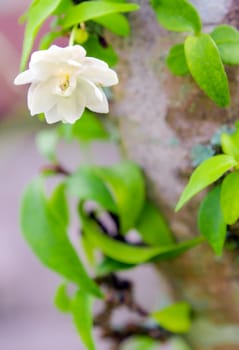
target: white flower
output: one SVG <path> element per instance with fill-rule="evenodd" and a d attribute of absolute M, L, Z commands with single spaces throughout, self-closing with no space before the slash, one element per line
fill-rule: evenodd
<path fill-rule="evenodd" d="M 44 113 L 48 123 L 54 123 L 60 121 L 72 123 L 79 119 L 86 107 L 93 111 L 101 113 L 108 113 L 109 109 L 107 99 L 101 87 L 111 86 L 118 83 L 117 75 L 105 62 L 95 58 L 87 57 L 85 49 L 79 45 L 64 47 L 64 48 L 53 45 L 47 50 L 36 51 L 32 55 L 29 65 L 29 69 L 19 74 L 15 79 L 14 83 L 18 85 L 31 83 L 28 92 L 28 105 L 31 115 L 35 115 L 40 113 Z"/>

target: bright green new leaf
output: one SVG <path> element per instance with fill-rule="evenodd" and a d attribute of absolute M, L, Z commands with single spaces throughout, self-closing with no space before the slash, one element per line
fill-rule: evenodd
<path fill-rule="evenodd" d="M 208 159 L 202 163 L 195 169 L 190 178 L 188 183 L 183 192 L 178 202 L 175 210 L 177 211 L 181 209 L 185 204 L 187 202 L 195 195 L 202 190 L 217 180 L 227 171 L 237 165 L 237 161 L 233 157 L 229 155 L 217 155 Z"/>
<path fill-rule="evenodd" d="M 102 180 L 109 190 L 115 202 L 118 209 L 117 211 L 119 216 L 121 229 L 122 233 L 127 233 L 128 230 L 134 227 L 135 223 L 138 218 L 143 206 L 144 202 L 145 191 L 144 178 L 140 168 L 133 163 L 129 162 L 123 162 L 110 167 L 100 167 L 96 169 L 96 173 Z"/>
<path fill-rule="evenodd" d="M 21 70 L 24 70 L 26 66 L 28 58 L 32 48 L 34 40 L 43 22 L 54 12 L 62 0 L 35 0 L 31 4 L 27 14 L 27 22 L 24 37 L 23 47 L 22 54 L 21 62 L 20 66 Z"/>
<path fill-rule="evenodd" d="M 189 74 L 189 71 L 185 55 L 184 48 L 184 44 L 176 44 L 178 45 L 174 45 L 170 50 L 166 60 L 168 67 L 173 74 L 181 76 L 188 74 Z"/>
<path fill-rule="evenodd" d="M 117 213 L 118 210 L 109 190 L 107 189 L 106 185 L 102 179 L 97 175 L 96 171 L 96 167 L 92 167 L 82 166 L 74 174 L 67 178 L 66 182 L 66 186 L 69 192 L 72 196 L 76 197 L 80 200 L 92 200 L 96 202 L 105 209 L 112 212 Z"/>
<path fill-rule="evenodd" d="M 187 333 L 189 330 L 191 325 L 190 312 L 190 305 L 185 302 L 178 302 L 163 309 L 152 313 L 151 316 L 159 325 L 174 333 Z"/>
<path fill-rule="evenodd" d="M 104 61 L 111 67 L 115 66 L 116 65 L 118 61 L 118 57 L 112 46 L 113 45 L 107 44 L 107 47 L 103 47 L 99 42 L 99 39 L 96 37 L 91 35 L 87 41 L 83 45 L 87 52 L 87 56 L 94 57 L 100 59 Z"/>
<path fill-rule="evenodd" d="M 21 211 L 21 225 L 23 234 L 35 254 L 44 265 L 63 276 L 68 280 L 74 282 L 83 289 L 89 293 L 93 294 L 98 297 L 103 295 L 102 294 L 97 285 L 91 280 L 72 245 L 68 237 L 64 226 L 58 215 L 50 208 L 44 195 L 42 178 L 36 178 L 27 188 L 23 197 Z"/>
<path fill-rule="evenodd" d="M 160 246 L 174 243 L 171 232 L 167 223 L 165 219 L 158 209 L 150 202 L 145 202 L 143 209 L 137 222 L 135 227 L 139 232 L 144 242 L 151 245 L 155 245 Z"/>
<path fill-rule="evenodd" d="M 94 23 L 95 22 L 101 25 L 110 31 L 120 36 L 128 36 L 130 31 L 130 27 L 129 22 L 125 16 L 119 13 L 114 13 L 116 14 L 112 14 L 100 17 L 94 19 Z"/>
<path fill-rule="evenodd" d="M 122 350 L 159 350 L 160 348 L 160 344 L 151 338 L 146 336 L 133 336 L 135 337 L 131 337 L 128 341 L 126 340 L 123 344 Z"/>
<path fill-rule="evenodd" d="M 73 124 L 61 124 L 58 128 L 58 132 L 59 136 L 64 137 L 68 141 L 75 139 L 80 142 L 90 142 L 96 140 L 104 140 L 109 138 L 109 135 L 103 126 L 102 122 L 100 121 L 99 117 L 97 117 L 95 113 L 85 110 L 85 111 L 79 120 L 78 120 Z"/>
<path fill-rule="evenodd" d="M 69 224 L 69 210 L 66 195 L 66 188 L 65 183 L 60 183 L 54 190 L 51 196 L 48 200 L 48 206 L 51 210 L 55 212 L 55 213 L 62 222 L 62 223 L 66 229 L 67 228 Z"/>
<path fill-rule="evenodd" d="M 49 129 L 47 130 L 43 130 L 39 132 L 36 138 L 36 144 L 39 151 L 42 156 L 48 160 L 53 163 L 57 162 L 56 152 L 56 148 L 59 138 L 57 134 L 56 129 Z"/>
<path fill-rule="evenodd" d="M 62 312 L 69 312 L 70 310 L 70 306 L 71 302 L 70 298 L 67 293 L 67 285 L 65 282 L 58 287 L 55 295 L 54 302 L 55 306 Z"/>
<path fill-rule="evenodd" d="M 221 136 L 221 143 L 222 149 L 224 153 L 229 155 L 233 157 L 238 161 L 239 161 L 239 123 L 236 123 L 236 130 L 232 134 L 224 133 Z"/>
<path fill-rule="evenodd" d="M 223 214 L 225 222 L 230 225 L 234 224 L 238 219 L 239 217 L 239 172 L 235 170 L 235 172 L 228 174 L 223 181 L 222 186 L 220 199 L 221 207 Z"/>
<path fill-rule="evenodd" d="M 151 0 L 152 5 L 156 13 L 157 18 L 159 22 L 165 29 L 173 31 L 182 32 L 191 32 L 200 33 L 202 25 L 200 18 L 196 9 L 192 5 L 189 1 L 185 0 Z"/>
<path fill-rule="evenodd" d="M 230 105 L 230 94 L 228 85 L 228 81 L 220 55 L 219 51 L 210 35 L 206 34 L 201 34 L 197 36 L 190 36 L 186 38 L 185 43 L 185 53 L 188 66 L 191 73 L 193 77 L 199 86 L 218 106 L 223 107 Z"/>
<path fill-rule="evenodd" d="M 93 312 L 92 308 L 93 304 L 93 298 L 80 289 L 75 295 L 71 302 L 71 311 L 73 316 L 73 320 L 77 330 L 80 336 L 82 341 L 88 350 L 96 350 L 95 346 L 92 333 L 93 325 Z"/>
<path fill-rule="evenodd" d="M 215 28 L 211 34 L 210 34 L 216 44 L 218 48 L 223 62 L 227 64 L 239 64 L 239 33 L 237 29 L 235 27 L 227 25 L 220 25 Z"/>
<path fill-rule="evenodd" d="M 217 255 L 221 255 L 226 235 L 226 224 L 223 215 L 220 203 L 221 190 L 221 186 L 217 186 L 206 195 L 200 206 L 198 217 L 198 224 L 200 232 L 204 235 L 207 240 Z"/>
<path fill-rule="evenodd" d="M 80 209 L 80 217 L 83 227 L 84 232 L 87 236 L 89 241 L 97 248 L 101 250 L 105 255 L 113 259 L 126 264 L 139 264 L 153 259 L 156 261 L 175 257 L 183 253 L 192 247 L 202 242 L 202 240 L 200 237 L 196 239 L 183 242 L 179 244 L 175 244 L 167 245 L 160 247 L 151 246 L 147 247 L 134 246 L 129 244 L 118 241 L 113 239 L 102 232 L 97 224 L 91 219 L 86 217 Z"/>
<path fill-rule="evenodd" d="M 126 3 L 118 3 L 107 1 L 100 1 L 100 3 L 97 1 L 85 1 L 71 8 L 65 13 L 66 15 L 61 23 L 64 28 L 67 28 L 76 24 L 90 20 L 100 17 L 112 14 L 124 12 L 130 12 L 138 10 L 139 6 L 136 4 L 130 3 L 124 4 Z"/>
<path fill-rule="evenodd" d="M 53 13 L 55 15 L 59 15 L 64 14 L 68 9 L 69 11 L 69 8 L 74 6 L 74 4 L 72 0 L 61 0 L 57 8 L 56 9 Z"/>

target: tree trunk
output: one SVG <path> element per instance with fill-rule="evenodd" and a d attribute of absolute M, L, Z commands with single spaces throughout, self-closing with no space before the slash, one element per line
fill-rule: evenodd
<path fill-rule="evenodd" d="M 170 47 L 174 44 L 182 41 L 184 35 L 165 31 L 159 27 L 154 14 L 147 1 L 141 0 L 141 10 L 131 15 L 132 32 L 130 38 L 113 40 L 121 57 L 118 70 L 121 83 L 116 93 L 117 102 L 113 108 L 113 113 L 117 115 L 122 142 L 122 147 L 127 157 L 137 162 L 145 171 L 149 195 L 158 205 L 167 218 L 175 235 L 179 240 L 188 238 L 197 234 L 196 221 L 198 205 L 202 196 L 198 196 L 177 214 L 173 210 L 192 170 L 189 154 L 195 144 L 209 141 L 215 131 L 223 124 L 230 124 L 236 119 L 239 104 L 238 91 L 238 82 L 239 76 L 237 67 L 228 69 L 232 101 L 230 108 L 220 109 L 203 94 L 190 77 L 175 77 L 168 70 L 165 63 L 165 58 Z M 186 300 L 192 305 L 195 315 L 193 326 L 189 335 L 189 341 L 193 350 L 239 350 L 239 294 L 238 263 L 236 254 L 225 252 L 222 258 L 216 258 L 207 243 L 170 262 L 160 264 L 159 268 L 168 276 L 173 289 L 178 298 Z M 206 32 L 211 30 L 215 24 L 224 23 L 236 25 L 239 2 L 231 0 L 196 0 L 191 1 L 200 11 Z"/>

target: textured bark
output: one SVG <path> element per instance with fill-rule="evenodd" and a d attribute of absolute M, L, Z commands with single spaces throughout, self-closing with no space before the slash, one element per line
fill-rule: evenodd
<path fill-rule="evenodd" d="M 197 235 L 196 222 L 196 215 L 199 202 L 202 196 L 198 196 L 176 215 L 174 212 L 174 207 L 192 169 L 189 154 L 192 147 L 198 143 L 208 142 L 212 135 L 222 124 L 231 123 L 237 118 L 239 104 L 238 91 L 239 74 L 237 68 L 228 69 L 232 102 L 229 108 L 220 109 L 201 92 L 190 77 L 176 77 L 171 75 L 165 64 L 165 57 L 172 44 L 182 42 L 183 34 L 170 33 L 159 27 L 148 1 L 144 0 L 141 4 L 141 10 L 131 15 L 132 33 L 130 38 L 114 40 L 120 56 L 119 73 L 121 83 L 116 93 L 117 102 L 114 107 L 113 113 L 117 116 L 122 140 L 122 147 L 126 156 L 141 165 L 145 172 L 149 194 L 164 212 L 175 235 L 180 240 Z M 192 305 L 195 312 L 195 321 L 189 337 L 193 350 L 234 350 L 239 348 L 239 295 L 238 262 L 234 253 L 224 253 L 223 258 L 216 258 L 206 244 L 194 249 L 180 258 L 159 266 L 168 276 L 173 289 L 180 299 L 184 298 Z M 205 31 L 210 30 L 215 24 L 226 23 L 237 25 L 239 2 L 223 0 L 194 0 L 193 2 L 201 12 Z"/>

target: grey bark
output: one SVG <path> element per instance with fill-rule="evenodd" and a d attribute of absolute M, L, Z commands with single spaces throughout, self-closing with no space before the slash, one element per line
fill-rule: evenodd
<path fill-rule="evenodd" d="M 203 94 L 190 77 L 176 77 L 171 75 L 165 64 L 165 58 L 170 47 L 174 44 L 182 41 L 184 35 L 165 31 L 159 27 L 154 14 L 147 1 L 141 0 L 141 10 L 131 15 L 132 32 L 130 38 L 113 40 L 121 57 L 118 69 L 121 84 L 116 90 L 116 102 L 113 108 L 113 114 L 117 116 L 122 142 L 122 148 L 127 158 L 134 160 L 143 168 L 146 176 L 149 195 L 158 205 L 164 213 L 176 237 L 180 240 L 197 235 L 196 214 L 199 202 L 202 197 L 198 196 L 177 214 L 173 213 L 175 205 L 192 169 L 189 154 L 193 146 L 199 143 L 208 142 L 212 135 L 222 124 L 231 123 L 237 118 L 239 104 L 238 91 L 238 82 L 239 76 L 237 67 L 228 69 L 232 102 L 229 108 L 220 109 Z M 216 258 L 207 245 L 204 244 L 175 260 L 158 266 L 168 277 L 172 288 L 178 298 L 187 300 L 192 306 L 196 314 L 193 326 L 188 338 L 193 350 L 239 350 L 239 294 L 238 263 L 236 254 L 225 252 L 222 258 Z M 239 11 L 239 2 L 231 0 L 194 0 L 193 2 L 200 12 L 204 23 L 204 30 L 208 32 L 215 24 L 224 23 L 237 25 L 237 15 Z"/>

